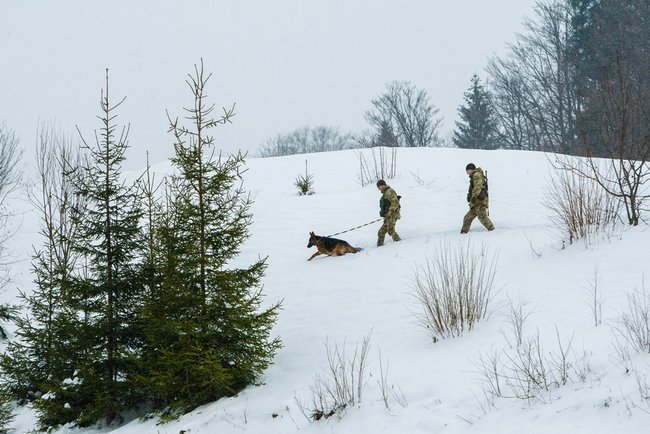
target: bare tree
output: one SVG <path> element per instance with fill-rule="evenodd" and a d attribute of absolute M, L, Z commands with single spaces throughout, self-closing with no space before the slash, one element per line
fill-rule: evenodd
<path fill-rule="evenodd" d="M 430 101 L 429 97 L 425 90 L 419 90 L 408 81 L 393 81 L 388 84 L 385 93 L 371 102 L 374 108 L 366 112 L 365 116 L 367 121 L 376 131 L 378 137 L 385 137 L 388 133 L 396 135 L 401 146 L 414 147 L 439 146 L 441 142 L 439 131 L 443 118 L 437 117 L 439 110 Z"/>
<path fill-rule="evenodd" d="M 579 135 L 582 147 L 587 157 L 579 160 L 572 160 L 556 158 L 556 167 L 571 171 L 581 176 L 594 181 L 610 195 L 618 199 L 624 205 L 628 224 L 634 226 L 638 225 L 645 203 L 650 196 L 650 192 L 645 185 L 650 179 L 650 169 L 648 163 L 650 156 L 650 109 L 647 104 L 650 88 L 632 72 L 628 66 L 629 60 L 624 58 L 619 51 L 605 75 L 589 95 L 589 113 L 584 114 Z"/>
<path fill-rule="evenodd" d="M 262 157 L 266 157 L 290 155 L 317 152 L 323 152 L 354 148 L 355 142 L 351 134 L 343 134 L 336 128 L 325 126 L 318 126 L 313 128 L 309 127 L 300 128 L 284 134 L 279 134 L 275 137 L 267 140 L 265 144 L 260 147 L 259 154 Z"/>
<path fill-rule="evenodd" d="M 571 57 L 572 25 L 573 10 L 566 1 L 537 2 L 535 9 L 536 19 L 525 20 L 525 32 L 519 35 L 516 42 L 510 46 L 510 55 L 507 59 L 495 58 L 491 59 L 488 66 L 488 71 L 491 77 L 490 84 L 495 96 L 495 105 L 497 109 L 497 116 L 501 124 L 499 130 L 505 143 L 516 149 L 542 150 L 566 153 L 570 151 L 575 140 L 576 132 L 576 118 L 579 111 L 579 103 L 576 94 L 576 71 Z"/>
<path fill-rule="evenodd" d="M 4 122 L 0 124 L 0 289 L 9 283 L 10 277 L 9 265 L 11 264 L 11 253 L 8 249 L 7 243 L 9 238 L 15 233 L 10 224 L 14 213 L 9 203 L 9 195 L 18 188 L 21 179 L 19 170 L 17 166 L 21 158 L 21 153 L 18 148 L 19 140 L 13 131 L 4 124 Z M 0 320 L 7 321 L 13 318 L 16 309 L 7 304 L 0 304 Z M 0 335 L 4 336 L 4 330 L 0 326 Z"/>
<path fill-rule="evenodd" d="M 497 131 L 498 141 L 506 148 L 518 150 L 538 150 L 542 147 L 535 123 L 530 115 L 531 109 L 530 100 L 527 96 L 529 92 L 525 79 L 522 75 L 515 60 L 495 58 L 489 61 L 487 70 L 490 75 L 495 111 L 495 117 L 497 121 Z"/>
<path fill-rule="evenodd" d="M 65 283 L 69 278 L 68 274 L 74 267 L 76 256 L 72 248 L 72 243 L 75 239 L 79 224 L 72 217 L 73 212 L 79 213 L 86 207 L 86 201 L 74 192 L 74 180 L 78 177 L 83 176 L 77 168 L 82 164 L 83 156 L 78 145 L 63 134 L 57 132 L 53 124 L 40 126 L 36 154 L 36 161 L 38 173 L 38 194 L 30 194 L 30 201 L 34 206 L 41 216 L 42 226 L 40 232 L 44 240 L 44 250 L 36 253 L 36 257 L 45 256 L 48 262 L 44 268 L 51 272 L 50 278 L 63 285 L 60 289 L 65 293 Z M 54 277 L 60 272 L 62 276 Z M 52 287 L 57 285 L 52 283 Z"/>

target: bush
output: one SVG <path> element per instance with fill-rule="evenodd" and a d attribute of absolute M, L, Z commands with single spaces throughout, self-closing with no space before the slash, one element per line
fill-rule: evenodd
<path fill-rule="evenodd" d="M 650 353 L 650 295 L 643 288 L 627 294 L 627 306 L 625 311 L 623 311 L 614 326 L 614 332 L 616 337 L 621 339 L 636 352 L 646 353 Z"/>
<path fill-rule="evenodd" d="M 557 229 L 562 239 L 570 244 L 579 239 L 587 239 L 597 233 L 612 227 L 618 219 L 618 202 L 594 181 L 568 170 L 556 170 L 552 175 L 545 192 L 543 203 L 550 212 L 551 221 Z"/>
<path fill-rule="evenodd" d="M 326 343 L 328 366 L 325 372 L 325 377 L 316 375 L 312 389 L 312 404 L 307 407 L 299 402 L 298 404 L 304 414 L 309 420 L 316 421 L 336 415 L 341 416 L 345 409 L 359 404 L 362 399 L 364 388 L 367 382 L 367 360 L 370 343 L 370 337 L 366 336 L 361 345 L 356 344 L 352 356 L 346 355 L 345 348 L 341 349 L 336 345 L 332 346 Z"/>
<path fill-rule="evenodd" d="M 305 161 L 305 172 L 304 176 L 300 173 L 296 178 L 294 184 L 298 189 L 298 194 L 302 196 L 303 195 L 311 195 L 315 193 L 313 189 L 314 181 L 314 176 L 308 173 L 307 165 L 307 161 Z"/>
<path fill-rule="evenodd" d="M 426 266 L 417 268 L 413 286 L 413 295 L 420 304 L 421 312 L 416 314 L 419 324 L 427 329 L 435 343 L 440 338 L 459 336 L 466 330 L 471 330 L 478 321 L 487 316 L 489 303 L 492 299 L 492 287 L 496 270 L 497 256 L 491 256 L 484 244 L 476 251 L 469 242 L 466 244 L 460 243 L 458 249 L 453 250 L 449 244 L 445 243 L 435 249 L 432 260 L 427 260 Z"/>
<path fill-rule="evenodd" d="M 360 169 L 358 176 L 359 182 L 363 186 L 374 183 L 380 179 L 391 179 L 395 177 L 396 169 L 396 162 L 397 152 L 396 148 L 377 147 L 377 148 L 370 148 L 370 158 L 366 157 L 367 152 L 361 151 L 357 151 Z M 390 149 L 390 161 L 388 161 L 387 150 Z M 375 149 L 377 149 L 377 154 L 375 153 Z"/>
<path fill-rule="evenodd" d="M 474 363 L 482 379 L 482 387 L 484 396 L 492 403 L 495 398 L 513 398 L 529 402 L 548 402 L 554 390 L 571 382 L 574 377 L 581 381 L 585 381 L 591 369 L 587 359 L 580 360 L 571 356 L 572 339 L 564 345 L 556 328 L 557 346 L 556 351 L 550 351 L 541 345 L 539 331 L 534 337 L 525 339 L 519 345 L 513 346 L 509 345 L 499 350 L 493 348 L 490 352 L 480 354 L 477 362 Z"/>

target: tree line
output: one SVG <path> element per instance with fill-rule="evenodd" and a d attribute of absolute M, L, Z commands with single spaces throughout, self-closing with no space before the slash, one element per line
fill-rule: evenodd
<path fill-rule="evenodd" d="M 40 215 L 40 245 L 35 248 L 32 261 L 35 290 L 20 292 L 22 313 L 12 312 L 17 330 L 0 359 L 5 398 L 31 404 L 36 411 L 40 429 L 46 430 L 66 424 L 82 426 L 120 422 L 125 414 L 157 415 L 163 420 L 173 418 L 211 401 L 233 394 L 258 381 L 282 343 L 270 335 L 281 304 L 262 307 L 261 279 L 266 269 L 266 257 L 239 269 L 229 265 L 249 235 L 251 201 L 242 184 L 244 154 L 226 156 L 216 151 L 212 129 L 230 123 L 235 111 L 225 108 L 221 116 L 213 117 L 214 106 L 204 98 L 209 75 L 205 73 L 202 62 L 186 80 L 194 100 L 181 119 L 168 114 L 174 149 L 174 173 L 157 182 L 150 167 L 134 182 L 126 181 L 121 168 L 128 145 L 129 126 L 116 124 L 117 110 L 124 101 L 109 99 L 108 74 L 100 99 L 100 126 L 90 141 L 79 131 L 80 145 L 49 128 L 41 128 L 37 148 L 38 183 L 31 200 Z"/>
<path fill-rule="evenodd" d="M 509 47 L 508 53 L 502 57 L 495 56 L 488 60 L 486 85 L 475 74 L 459 111 L 460 117 L 454 133 L 454 144 L 459 147 L 489 149 L 495 148 L 542 151 L 573 155 L 611 158 L 622 154 L 629 158 L 644 158 L 649 149 L 650 109 L 645 103 L 650 95 L 650 59 L 645 48 L 650 34 L 650 3 L 642 0 L 549 0 L 536 2 L 535 19 L 526 19 L 523 31 Z"/>
<path fill-rule="evenodd" d="M 264 157 L 279 156 L 306 153 L 333 151 L 345 149 L 366 148 L 378 146 L 397 147 L 403 146 L 414 147 L 441 146 L 443 142 L 440 133 L 442 118 L 425 90 L 419 89 L 410 81 L 393 81 L 387 84 L 385 93 L 370 102 L 374 106 L 365 113 L 365 118 L 371 128 L 359 134 L 346 133 L 342 134 L 337 127 L 320 126 L 313 128 L 305 127 L 267 139 L 259 149 L 259 156 Z"/>
<path fill-rule="evenodd" d="M 470 79 L 470 86 L 464 94 L 451 140 L 452 145 L 461 148 L 526 150 L 609 158 L 622 154 L 631 158 L 644 158 L 650 146 L 650 107 L 643 102 L 650 98 L 650 58 L 646 49 L 650 31 L 650 3 L 644 0 L 539 0 L 534 7 L 534 17 L 524 20 L 524 29 L 509 46 L 506 55 L 488 58 L 483 81 L 476 73 Z M 441 146 L 447 143 L 441 136 L 442 117 L 426 91 L 407 81 L 394 81 L 387 84 L 385 92 L 371 102 L 372 108 L 364 113 L 369 129 L 359 134 L 341 134 L 337 129 L 321 126 L 314 129 L 304 128 L 269 139 L 260 148 L 261 157 L 379 146 Z"/>

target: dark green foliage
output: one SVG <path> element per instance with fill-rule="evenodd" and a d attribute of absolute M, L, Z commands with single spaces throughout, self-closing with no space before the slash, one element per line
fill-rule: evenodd
<path fill-rule="evenodd" d="M 460 148 L 479 149 L 494 149 L 498 147 L 496 140 L 496 124 L 490 94 L 481 83 L 478 75 L 474 74 L 471 79 L 471 86 L 464 95 L 465 103 L 458 109 L 461 121 L 456 123 L 453 140 L 454 145 Z"/>
<path fill-rule="evenodd" d="M 38 202 L 43 215 L 44 247 L 36 253 L 33 264 L 37 288 L 32 295 L 23 297 L 30 314 L 18 322 L 18 340 L 9 347 L 4 364 L 12 381 L 13 392 L 20 398 L 33 400 L 42 429 L 69 423 L 84 426 L 99 422 L 110 423 L 121 418 L 123 411 L 134 408 L 143 398 L 132 381 L 133 361 L 143 341 L 135 316 L 139 295 L 142 291 L 143 280 L 138 262 L 142 244 L 140 199 L 135 189 L 121 181 L 121 166 L 127 146 L 128 128 L 124 128 L 117 138 L 114 111 L 121 103 L 112 106 L 108 97 L 108 77 L 107 86 L 101 97 L 102 126 L 93 145 L 83 142 L 86 159 L 73 161 L 62 158 L 56 165 L 44 157 L 41 169 L 43 196 Z M 62 181 L 51 173 L 63 174 Z"/>
<path fill-rule="evenodd" d="M 11 403 L 11 395 L 3 386 L 0 390 L 0 434 L 7 434 L 10 430 L 10 425 L 14 418 L 13 409 Z"/>
<path fill-rule="evenodd" d="M 156 224 L 155 263 L 159 276 L 149 293 L 142 314 L 147 345 L 138 375 L 139 386 L 150 396 L 153 409 L 166 419 L 175 417 L 196 407 L 224 396 L 231 396 L 246 386 L 256 382 L 280 345 L 279 340 L 268 340 L 280 305 L 261 310 L 262 297 L 259 287 L 266 265 L 263 258 L 246 268 L 227 269 L 229 262 L 239 254 L 239 247 L 248 237 L 247 228 L 251 221 L 250 201 L 241 184 L 241 169 L 244 163 L 244 155 L 214 156 L 213 139 L 209 134 L 210 128 L 230 122 L 232 109 L 216 120 L 210 117 L 213 107 L 206 107 L 204 97 L 205 85 L 209 77 L 204 77 L 202 65 L 188 82 L 195 99 L 192 109 L 186 109 L 192 128 L 181 127 L 177 120 L 170 120 L 176 154 L 172 161 L 179 173 L 169 178 Z"/>
<path fill-rule="evenodd" d="M 35 290 L 21 296 L 28 313 L 17 318 L 16 340 L 10 342 L 1 360 L 12 398 L 31 402 L 38 414 L 39 428 L 49 429 L 66 424 L 81 426 L 119 422 L 127 411 L 159 413 L 164 420 L 178 416 L 198 406 L 235 393 L 257 382 L 280 346 L 279 339 L 269 339 L 280 304 L 263 309 L 260 282 L 266 267 L 265 258 L 243 268 L 228 267 L 248 235 L 250 200 L 240 184 L 244 156 L 215 157 L 211 149 L 213 139 L 205 133 L 212 127 L 228 121 L 233 112 L 226 112 L 222 120 L 212 120 L 203 102 L 204 75 L 199 69 L 191 84 L 196 100 L 195 111 L 190 111 L 195 131 L 172 124 L 175 139 L 177 175 L 166 178 L 161 196 L 150 169 L 132 186 L 122 181 L 121 168 L 127 147 L 128 127 L 116 133 L 114 109 L 122 103 L 110 105 L 107 86 L 101 97 L 102 126 L 93 145 L 83 141 L 84 159 L 71 159 L 69 148 L 55 147 L 56 153 L 41 152 L 39 160 L 42 196 L 34 200 L 42 218 L 43 245 L 33 256 Z M 4 410 L 0 404 L 0 430 Z M 12 311 L 0 309 L 0 316 Z"/>
<path fill-rule="evenodd" d="M 298 195 L 310 195 L 314 193 L 313 188 L 312 189 L 314 182 L 314 178 L 312 174 L 304 174 L 306 175 L 299 174 L 296 178 L 294 184 L 298 189 Z"/>
<path fill-rule="evenodd" d="M 650 127 L 650 119 L 647 101 L 650 96 L 650 58 L 647 53 L 647 42 L 650 37 L 650 3 L 644 0 L 604 0 L 600 1 L 586 0 L 572 0 L 577 14 L 574 20 L 575 34 L 574 41 L 575 65 L 580 81 L 579 92 L 583 107 L 580 118 L 580 154 L 611 158 L 622 157 L 641 160 L 647 159 L 648 147 L 645 138 Z"/>
<path fill-rule="evenodd" d="M 307 161 L 305 161 L 305 175 L 299 174 L 296 178 L 294 184 L 298 189 L 299 195 L 309 195 L 314 194 L 313 186 L 314 184 L 314 176 L 308 173 Z"/>
<path fill-rule="evenodd" d="M 73 358 L 75 350 L 72 343 L 78 331 L 76 313 L 65 304 L 66 293 L 70 284 L 70 274 L 75 261 L 71 244 L 76 228 L 70 217 L 71 208 L 84 209 L 83 201 L 74 196 L 71 181 L 74 172 L 69 169 L 75 163 L 71 147 L 64 137 L 55 135 L 51 129 L 40 130 L 36 161 L 38 167 L 40 191 L 30 199 L 41 216 L 40 234 L 43 239 L 43 246 L 34 254 L 32 262 L 35 288 L 29 295 L 21 293 L 20 297 L 28 312 L 16 319 L 16 339 L 9 342 L 1 361 L 3 371 L 8 381 L 7 390 L 19 401 L 38 399 L 34 406 L 39 409 L 39 402 L 49 406 L 49 399 L 56 396 L 47 392 L 60 388 L 61 383 L 74 373 Z M 60 419 L 41 413 L 39 417 L 42 427 L 50 426 L 50 422 Z M 39 400 L 40 395 L 48 399 Z"/>
<path fill-rule="evenodd" d="M 11 322 L 15 320 L 18 312 L 18 307 L 4 303 L 0 305 L 0 322 Z M 0 338 L 7 339 L 7 335 L 4 328 L 0 323 Z"/>
<path fill-rule="evenodd" d="M 142 291 L 143 281 L 138 264 L 142 243 L 141 221 L 143 214 L 139 192 L 121 179 L 121 167 L 128 144 L 128 127 L 124 127 L 118 137 L 114 123 L 114 111 L 124 100 L 115 105 L 109 103 L 107 78 L 106 92 L 101 94 L 102 126 L 93 146 L 84 141 L 84 147 L 89 157 L 80 169 L 84 175 L 76 185 L 76 193 L 88 203 L 82 213 L 77 212 L 73 215 L 79 227 L 73 248 L 86 266 L 82 273 L 73 274 L 67 301 L 75 311 L 83 315 L 75 344 L 83 350 L 76 361 L 80 386 L 76 390 L 78 403 L 74 409 L 78 411 L 77 424 L 85 425 L 101 421 L 109 423 L 118 418 L 124 410 L 132 408 L 139 397 L 130 380 L 132 358 L 142 341 L 135 318 L 138 298 Z"/>

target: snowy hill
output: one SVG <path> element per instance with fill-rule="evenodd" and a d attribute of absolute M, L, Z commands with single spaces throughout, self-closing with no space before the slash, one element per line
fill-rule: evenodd
<path fill-rule="evenodd" d="M 650 399 L 641 395 L 650 380 L 650 354 L 632 354 L 625 363 L 617 354 L 612 329 L 627 307 L 627 294 L 643 288 L 643 278 L 650 270 L 645 250 L 650 240 L 649 227 L 625 228 L 589 243 L 579 242 L 564 248 L 549 223 L 542 201 L 550 167 L 545 154 L 531 152 L 428 149 L 397 149 L 396 177 L 387 181 L 402 197 L 402 218 L 396 226 L 403 241 L 375 248 L 379 222 L 336 236 L 365 250 L 339 257 L 321 257 L 306 261 L 315 250 L 306 248 L 309 231 L 325 236 L 377 220 L 379 193 L 374 184 L 360 186 L 358 150 L 249 160 L 243 182 L 254 200 L 251 236 L 237 261 L 246 264 L 268 255 L 264 292 L 268 303 L 284 300 L 274 335 L 280 336 L 284 345 L 259 386 L 248 388 L 237 396 L 204 406 L 172 423 L 157 426 L 155 420 L 135 420 L 119 428 L 101 430 L 122 434 L 149 433 L 319 433 L 576 433 L 649 432 Z M 489 317 L 461 336 L 433 342 L 426 330 L 418 325 L 415 313 L 421 309 L 413 295 L 414 276 L 443 247 L 485 249 L 490 259 L 498 256 Z M 495 353 L 508 354 L 507 338 L 512 344 L 513 306 L 528 315 L 523 324 L 525 339 L 539 340 L 541 352 L 551 357 L 568 347 L 568 377 L 566 384 L 552 388 L 537 399 L 488 398 L 478 364 Z M 371 339 L 361 403 L 337 416 L 314 422 L 302 415 L 313 407 L 315 376 L 327 379 L 328 349 L 337 348 L 351 358 L 367 335 Z M 459 233 L 466 205 L 467 177 L 463 168 L 470 162 L 488 170 L 491 200 L 490 215 L 497 229 L 489 234 L 476 220 L 468 236 Z M 15 238 L 15 252 L 30 255 L 36 222 L 28 214 Z M 293 180 L 306 169 L 314 176 L 315 195 L 298 196 Z M 602 294 L 602 324 L 596 326 L 590 306 L 594 284 Z M 14 424 L 20 434 L 33 428 L 33 414 L 22 408 Z M 385 406 L 379 382 L 383 379 L 395 393 Z M 23 261 L 19 279 L 26 286 L 30 280 Z M 87 433 L 95 430 L 61 429 L 60 433 Z"/>

